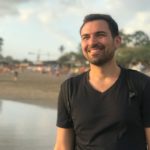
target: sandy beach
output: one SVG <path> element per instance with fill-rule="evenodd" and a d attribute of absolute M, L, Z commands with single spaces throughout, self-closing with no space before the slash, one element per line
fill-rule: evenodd
<path fill-rule="evenodd" d="M 13 80 L 13 73 L 9 72 L 10 73 L 1 73 L 0 76 L 0 99 L 3 99 L 16 101 L 26 103 L 43 106 L 46 107 L 56 108 L 57 106 L 57 99 L 60 86 L 60 85 L 66 78 L 66 76 L 62 75 L 58 77 L 57 76 L 46 73 L 45 74 L 37 72 L 27 71 L 28 70 L 20 72 L 19 73 L 18 80 L 16 81 Z M 148 73 L 147 71 L 147 75 L 150 75 L 149 71 Z"/>
<path fill-rule="evenodd" d="M 57 104 L 57 99 L 60 85 L 65 79 L 65 77 L 64 76 L 60 76 L 58 77 L 54 75 L 46 74 L 38 73 L 40 72 L 22 71 L 24 72 L 19 72 L 18 80 L 16 81 L 13 80 L 13 74 L 9 72 L 10 73 L 1 73 L 0 76 L 0 99 L 3 99 L 17 101 L 25 103 L 28 103 L 41 106 L 48 107 L 56 108 Z"/>

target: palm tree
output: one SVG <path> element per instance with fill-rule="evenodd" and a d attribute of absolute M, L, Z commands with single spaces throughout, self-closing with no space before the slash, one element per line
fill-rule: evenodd
<path fill-rule="evenodd" d="M 2 51 L 3 40 L 4 39 L 0 37 L 0 55 Z"/>
<path fill-rule="evenodd" d="M 63 53 L 65 49 L 63 45 L 62 44 L 59 48 L 60 53 L 62 54 Z"/>

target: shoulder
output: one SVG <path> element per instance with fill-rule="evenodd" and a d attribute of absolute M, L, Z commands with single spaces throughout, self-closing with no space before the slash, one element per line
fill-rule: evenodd
<path fill-rule="evenodd" d="M 139 80 L 139 79 L 143 81 L 150 81 L 150 77 L 147 75 L 141 72 L 134 70 L 130 69 L 126 69 L 124 70 L 128 70 L 127 71 L 131 78 L 136 79 L 134 80 Z"/>
<path fill-rule="evenodd" d="M 123 68 L 123 71 L 124 69 L 127 75 L 129 79 L 130 77 L 130 79 L 135 85 L 140 86 L 142 87 L 140 88 L 145 88 L 146 86 L 150 86 L 150 77 L 143 73 L 135 70 L 129 69 L 127 69 Z"/>
<path fill-rule="evenodd" d="M 87 72 L 84 72 L 84 73 L 71 77 L 67 79 L 61 84 L 61 88 L 65 90 L 67 89 L 71 90 L 74 89 L 75 90 L 76 88 L 77 90 L 80 85 L 83 85 L 83 83 L 85 80 L 87 76 Z"/>
<path fill-rule="evenodd" d="M 85 79 L 84 81 L 85 77 L 86 79 L 87 73 L 86 71 L 85 73 L 83 73 L 79 75 L 74 76 L 67 79 L 61 84 L 61 90 L 60 88 L 61 94 L 62 92 L 64 96 L 65 94 L 66 99 L 70 98 L 74 92 L 75 94 L 79 89 L 79 87 L 84 85 L 83 81 L 84 83 Z"/>
<path fill-rule="evenodd" d="M 73 86 L 78 85 L 80 85 L 78 84 L 82 82 L 80 81 L 82 81 L 86 78 L 87 74 L 87 72 L 84 72 L 84 73 L 71 77 L 67 79 L 63 82 L 61 86 L 68 86 L 75 85 Z"/>

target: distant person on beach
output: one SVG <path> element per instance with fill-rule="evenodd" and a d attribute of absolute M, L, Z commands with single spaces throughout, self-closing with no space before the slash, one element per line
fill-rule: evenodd
<path fill-rule="evenodd" d="M 117 64 L 115 57 L 115 50 L 121 46 L 121 38 L 119 34 L 118 26 L 115 20 L 111 16 L 103 14 L 90 14 L 85 17 L 82 25 L 80 29 L 82 51 L 84 56 L 90 62 L 90 69 L 82 74 L 70 78 L 63 82 L 61 86 L 58 100 L 57 129 L 57 135 L 56 139 L 55 150 L 150 150 L 150 77 L 147 76 L 137 71 L 124 68 Z"/>
<path fill-rule="evenodd" d="M 14 70 L 13 73 L 14 75 L 13 80 L 16 81 L 18 80 L 18 76 L 19 74 L 17 70 Z"/>

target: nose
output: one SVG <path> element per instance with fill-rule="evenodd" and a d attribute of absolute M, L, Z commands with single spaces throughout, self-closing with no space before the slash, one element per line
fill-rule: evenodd
<path fill-rule="evenodd" d="M 87 44 L 91 45 L 89 46 L 97 44 L 97 38 L 95 36 L 91 36 L 89 40 L 89 43 Z"/>

